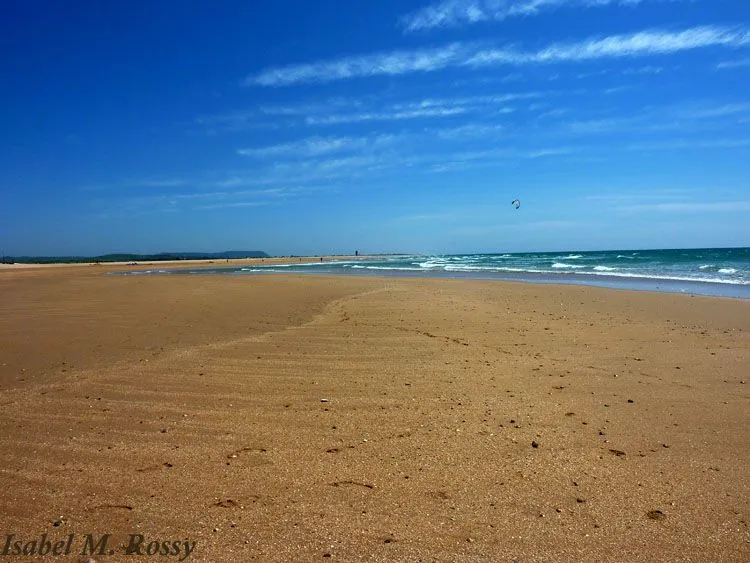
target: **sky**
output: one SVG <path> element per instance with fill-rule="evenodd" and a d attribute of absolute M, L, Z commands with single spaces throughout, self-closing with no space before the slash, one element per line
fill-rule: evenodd
<path fill-rule="evenodd" d="M 0 9 L 0 253 L 7 255 L 92 255 L 115 252 L 263 250 L 273 255 L 372 252 L 446 253 L 750 246 L 750 4 L 745 0 L 377 0 L 179 1 L 7 0 Z"/>

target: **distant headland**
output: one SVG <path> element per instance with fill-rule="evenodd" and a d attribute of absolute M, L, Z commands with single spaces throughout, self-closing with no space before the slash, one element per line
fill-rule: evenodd
<path fill-rule="evenodd" d="M 236 259 L 253 258 L 267 258 L 271 257 L 264 251 L 253 250 L 251 251 L 229 251 L 214 253 L 190 252 L 168 252 L 149 254 L 115 253 L 89 257 L 81 256 L 5 256 L 1 257 L 1 263 L 10 264 L 16 263 L 39 264 L 68 263 L 101 263 L 124 262 L 142 262 L 196 260 Z"/>

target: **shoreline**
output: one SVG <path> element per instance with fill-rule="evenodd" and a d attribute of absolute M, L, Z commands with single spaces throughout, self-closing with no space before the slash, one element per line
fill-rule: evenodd
<path fill-rule="evenodd" d="M 451 272 L 431 270 L 416 271 L 394 270 L 343 269 L 337 270 L 326 269 L 325 264 L 337 260 L 331 259 L 322 263 L 314 262 L 300 263 L 299 266 L 309 266 L 305 271 L 292 270 L 288 271 L 271 269 L 264 271 L 259 268 L 272 268 L 274 265 L 261 263 L 199 268 L 165 268 L 125 271 L 107 272 L 118 275 L 169 275 L 174 274 L 251 276 L 256 275 L 305 275 L 361 277 L 442 279 L 457 279 L 496 282 L 509 282 L 554 285 L 596 287 L 617 290 L 703 296 L 744 300 L 750 299 L 750 285 L 664 278 L 657 278 L 566 272 L 550 274 L 532 272 L 520 273 L 485 273 Z M 294 268 L 297 264 L 286 261 L 275 264 Z M 248 272 L 239 268 L 255 265 L 256 269 Z M 373 259 L 379 257 L 360 257 L 364 259 Z M 343 258 L 348 261 L 356 258 Z"/>

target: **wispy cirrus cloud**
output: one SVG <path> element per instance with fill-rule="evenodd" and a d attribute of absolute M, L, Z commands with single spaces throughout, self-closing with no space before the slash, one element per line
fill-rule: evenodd
<path fill-rule="evenodd" d="M 376 76 L 403 75 L 420 72 L 433 72 L 449 68 L 466 68 L 473 69 L 492 66 L 516 66 L 580 62 L 604 59 L 631 58 L 670 54 L 711 47 L 744 47 L 750 45 L 750 28 L 711 26 L 699 26 L 677 31 L 652 29 L 633 33 L 591 38 L 576 42 L 555 43 L 539 50 L 522 50 L 511 46 L 487 48 L 473 44 L 454 43 L 441 48 L 381 53 L 268 69 L 245 80 L 245 85 L 270 86 L 286 86 L 300 83 L 323 82 Z"/>
<path fill-rule="evenodd" d="M 465 62 L 469 66 L 483 66 L 499 64 L 510 64 L 514 65 L 562 62 L 574 62 L 612 58 L 619 58 L 669 54 L 702 48 L 721 46 L 739 47 L 750 45 L 750 29 L 726 28 L 715 26 L 699 26 L 676 32 L 655 30 L 648 30 L 630 34 L 614 35 L 602 38 L 593 38 L 580 42 L 554 44 L 541 50 L 533 52 L 510 49 L 493 49 L 480 51 Z"/>
<path fill-rule="evenodd" d="M 681 111 L 679 117 L 694 119 L 716 118 L 736 115 L 741 114 L 746 114 L 750 115 L 750 103 L 734 103 L 717 106 L 709 106 L 686 108 Z"/>
<path fill-rule="evenodd" d="M 469 47 L 461 43 L 453 43 L 439 48 L 396 51 L 359 56 L 347 57 L 335 60 L 296 65 L 266 70 L 257 75 L 248 77 L 244 82 L 245 85 L 280 86 L 306 82 L 325 82 L 365 76 L 384 75 L 399 75 L 417 72 L 430 72 L 456 64 L 468 55 Z"/>
<path fill-rule="evenodd" d="M 410 101 L 393 104 L 374 111 L 362 111 L 354 113 L 337 113 L 326 115 L 308 116 L 305 121 L 307 125 L 331 125 L 347 123 L 357 123 L 373 121 L 399 121 L 429 118 L 444 118 L 480 112 L 485 116 L 499 115 L 512 113 L 516 110 L 504 104 L 514 101 L 542 97 L 540 92 L 528 92 L 452 98 L 429 98 L 416 101 Z"/>
<path fill-rule="evenodd" d="M 741 200 L 739 201 L 677 202 L 670 203 L 644 204 L 623 206 L 616 209 L 619 211 L 632 212 L 678 213 L 712 213 L 743 212 L 750 211 L 750 200 Z"/>
<path fill-rule="evenodd" d="M 636 151 L 679 150 L 702 149 L 744 149 L 750 147 L 750 139 L 744 138 L 726 138 L 722 139 L 711 139 L 707 140 L 697 139 L 679 139 L 633 144 L 623 147 L 627 150 Z"/>
<path fill-rule="evenodd" d="M 557 128 L 547 128 L 548 133 L 589 137 L 602 134 L 668 133 L 693 134 L 721 129 L 724 135 L 728 135 L 728 127 L 737 124 L 743 116 L 750 116 L 750 104 L 745 102 L 727 103 L 712 101 L 701 101 L 660 106 L 647 106 L 636 112 L 625 114 L 619 112 L 615 115 L 585 119 L 573 119 L 560 122 Z M 745 145 L 744 139 L 704 137 L 672 139 L 658 143 L 642 143 L 626 146 L 626 150 L 634 150 L 638 147 L 668 148 L 672 149 L 687 148 L 732 148 Z"/>
<path fill-rule="evenodd" d="M 584 197 L 585 200 L 601 202 L 612 205 L 633 202 L 654 201 L 665 201 L 684 200 L 689 197 L 698 197 L 697 191 L 693 189 L 683 188 L 651 188 L 647 190 L 640 190 L 636 193 L 620 193 L 621 188 L 613 188 L 617 193 L 606 192 L 589 194 Z"/>
<path fill-rule="evenodd" d="M 405 110 L 391 111 L 366 112 L 328 115 L 322 116 L 310 116 L 304 121 L 308 125 L 333 125 L 351 123 L 358 123 L 372 121 L 396 121 L 417 119 L 424 118 L 430 118 L 451 117 L 467 113 L 467 108 L 461 107 L 437 107 L 433 108 L 418 108 Z"/>
<path fill-rule="evenodd" d="M 729 61 L 724 61 L 717 64 L 716 68 L 720 70 L 750 67 L 750 57 L 745 59 L 741 59 Z"/>
<path fill-rule="evenodd" d="M 510 18 L 533 16 L 544 12 L 567 7 L 576 8 L 585 8 L 609 6 L 635 6 L 650 0 L 441 0 L 400 18 L 399 25 L 407 32 L 414 32 L 439 28 L 457 27 L 485 22 L 500 21 Z"/>
<path fill-rule="evenodd" d="M 411 223 L 434 222 L 440 222 L 460 220 L 467 217 L 465 213 L 461 213 L 454 211 L 449 212 L 423 213 L 395 217 L 390 221 L 393 223 Z"/>
<path fill-rule="evenodd" d="M 242 156 L 265 158 L 266 157 L 313 157 L 333 153 L 366 149 L 371 149 L 387 145 L 395 140 L 395 136 L 382 134 L 368 137 L 326 137 L 316 136 L 292 142 L 262 147 L 241 149 L 236 152 Z"/>
<path fill-rule="evenodd" d="M 116 199 L 116 210 L 112 209 L 108 215 L 125 215 L 147 213 L 180 212 L 187 210 L 208 210 L 230 208 L 257 207 L 279 204 L 291 198 L 299 196 L 311 190 L 297 186 L 286 186 L 273 188 L 227 191 L 221 190 L 130 196 Z M 91 203 L 96 207 L 112 208 L 112 199 L 102 200 L 92 200 Z"/>
<path fill-rule="evenodd" d="M 433 135 L 439 139 L 450 141 L 468 139 L 487 139 L 498 136 L 505 130 L 505 126 L 498 124 L 473 123 L 452 127 L 432 129 L 425 130 L 428 134 Z"/>
<path fill-rule="evenodd" d="M 646 66 L 626 69 L 622 71 L 622 75 L 653 75 L 662 73 L 665 70 L 661 67 L 652 65 L 648 65 Z"/>
<path fill-rule="evenodd" d="M 712 189 L 712 199 L 706 199 L 706 190 L 691 188 L 663 188 L 657 187 L 652 189 L 638 189 L 631 193 L 622 193 L 622 188 L 617 188 L 621 193 L 603 193 L 587 195 L 584 199 L 613 211 L 631 213 L 635 212 L 670 213 L 718 213 L 750 210 L 750 200 L 739 197 L 737 192 L 732 190 L 722 190 Z"/>
<path fill-rule="evenodd" d="M 529 91 L 519 92 L 488 93 L 483 95 L 393 100 L 389 102 L 383 96 L 360 99 L 337 98 L 312 102 L 305 102 L 274 105 L 261 105 L 252 109 L 216 115 L 203 116 L 195 119 L 195 123 L 206 125 L 211 132 L 257 128 L 287 128 L 299 125 L 318 126 L 372 122 L 403 122 L 424 119 L 439 119 L 470 114 L 481 114 L 483 118 L 512 113 L 518 109 L 508 104 L 524 100 L 541 99 L 556 93 L 552 92 Z M 308 154 L 325 149 L 328 145 L 317 143 L 309 148 Z M 283 146 L 276 149 L 282 151 L 301 148 Z M 243 153 L 248 156 L 255 153 L 247 151 Z M 256 153 L 266 157 L 269 153 Z"/>

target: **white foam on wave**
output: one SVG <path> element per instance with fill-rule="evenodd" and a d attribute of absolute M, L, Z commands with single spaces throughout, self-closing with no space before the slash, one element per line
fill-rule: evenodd
<path fill-rule="evenodd" d="M 497 271 L 502 268 L 491 266 L 483 266 L 461 265 L 447 265 L 444 269 L 447 271 Z"/>
<path fill-rule="evenodd" d="M 616 271 L 618 269 L 616 268 L 604 266 L 597 266 L 593 268 L 595 271 L 608 272 Z"/>
<path fill-rule="evenodd" d="M 707 264 L 709 265 L 703 265 L 699 266 L 699 269 L 702 270 L 710 269 L 715 267 L 715 265 Z"/>
<path fill-rule="evenodd" d="M 572 254 L 567 256 L 566 255 L 565 259 L 579 259 L 583 258 L 583 255 L 579 254 Z"/>
<path fill-rule="evenodd" d="M 460 266 L 455 265 L 453 266 L 447 266 L 444 271 L 469 272 L 502 272 L 525 273 L 535 273 L 542 274 L 551 272 L 539 269 L 506 267 L 500 266 L 468 266 L 470 265 Z"/>
<path fill-rule="evenodd" d="M 648 280 L 679 281 L 688 282 L 716 283 L 720 284 L 739 285 L 750 285 L 750 281 L 734 280 L 729 280 L 720 278 L 706 277 L 669 276 L 667 275 L 654 275 L 641 273 L 611 272 L 574 272 L 575 274 L 582 275 L 607 276 L 612 277 L 637 278 Z"/>
<path fill-rule="evenodd" d="M 353 269 L 384 270 L 407 271 L 422 271 L 422 268 L 400 267 L 376 266 L 372 266 L 354 265 L 350 267 Z"/>
<path fill-rule="evenodd" d="M 737 270 L 733 268 L 723 268 L 718 270 L 718 273 L 725 274 L 733 274 L 737 273 Z"/>
<path fill-rule="evenodd" d="M 571 269 L 584 268 L 587 266 L 579 265 L 575 265 L 558 262 L 554 262 L 551 267 L 555 269 Z"/>
<path fill-rule="evenodd" d="M 299 266 L 323 266 L 340 265 L 344 265 L 357 263 L 353 261 L 327 261 L 322 262 L 318 261 L 319 262 L 315 262 L 296 264 Z"/>
<path fill-rule="evenodd" d="M 422 262 L 415 264 L 417 265 L 421 268 L 428 269 L 436 268 L 444 266 L 446 263 L 443 261 L 427 260 L 429 261 Z"/>

